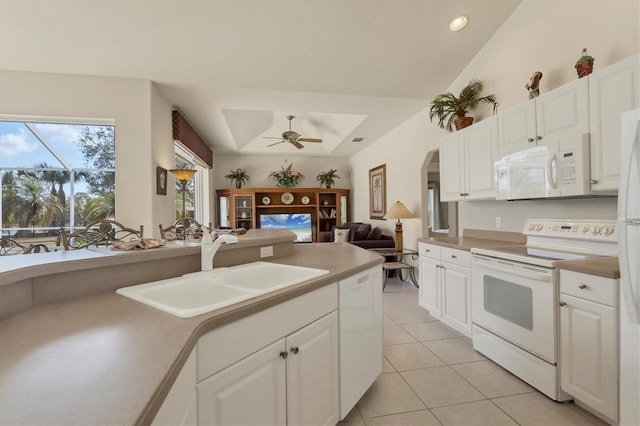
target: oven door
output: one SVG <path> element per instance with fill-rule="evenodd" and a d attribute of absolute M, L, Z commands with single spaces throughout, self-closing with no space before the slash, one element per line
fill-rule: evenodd
<path fill-rule="evenodd" d="M 556 270 L 522 263 L 493 258 L 475 254 L 472 260 L 472 317 L 475 324 L 532 353 L 553 364 L 557 364 L 556 345 Z"/>

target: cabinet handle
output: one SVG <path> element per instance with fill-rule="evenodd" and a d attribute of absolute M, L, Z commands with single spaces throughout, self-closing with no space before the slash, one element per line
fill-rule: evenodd
<path fill-rule="evenodd" d="M 541 140 L 544 138 L 542 136 L 538 136 L 537 135 L 536 140 Z"/>
<path fill-rule="evenodd" d="M 591 179 L 590 182 L 591 184 L 595 184 L 599 183 L 599 181 L 594 179 Z"/>
<path fill-rule="evenodd" d="M 288 352 L 284 351 L 280 352 L 280 357 L 284 359 L 287 359 L 288 355 Z"/>
<path fill-rule="evenodd" d="M 455 255 L 451 255 L 451 259 L 457 259 L 457 256 Z"/>
<path fill-rule="evenodd" d="M 559 301 L 559 305 L 562 307 L 566 306 L 567 305 L 566 302 L 561 301 L 560 303 Z"/>
<path fill-rule="evenodd" d="M 431 250 L 429 249 L 425 249 L 426 254 L 427 253 L 430 253 Z"/>
<path fill-rule="evenodd" d="M 458 194 L 461 196 L 465 196 L 465 194 L 463 193 Z"/>
<path fill-rule="evenodd" d="M 588 286 L 585 284 L 582 283 L 578 285 L 578 288 L 581 289 L 587 289 Z"/>
<path fill-rule="evenodd" d="M 292 346 L 291 351 L 294 354 L 298 354 L 299 350 L 299 348 L 297 347 L 293 347 Z"/>
<path fill-rule="evenodd" d="M 534 142 L 534 139 L 533 138 L 529 138 L 526 140 L 530 143 Z"/>

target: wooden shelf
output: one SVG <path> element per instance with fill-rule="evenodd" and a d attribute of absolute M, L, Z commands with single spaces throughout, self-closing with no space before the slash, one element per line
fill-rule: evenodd
<path fill-rule="evenodd" d="M 288 205 L 284 204 L 270 204 L 268 205 L 257 205 L 256 208 L 259 209 L 264 209 L 285 208 L 311 208 L 315 210 L 316 206 L 315 204 L 292 204 Z"/>

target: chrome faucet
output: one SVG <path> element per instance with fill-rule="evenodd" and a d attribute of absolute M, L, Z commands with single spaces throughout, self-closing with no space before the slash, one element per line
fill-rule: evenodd
<path fill-rule="evenodd" d="M 201 271 L 213 270 L 213 258 L 222 244 L 234 244 L 238 242 L 238 237 L 230 234 L 225 234 L 219 235 L 215 241 L 212 241 L 210 233 L 205 229 L 202 240 L 201 247 Z"/>

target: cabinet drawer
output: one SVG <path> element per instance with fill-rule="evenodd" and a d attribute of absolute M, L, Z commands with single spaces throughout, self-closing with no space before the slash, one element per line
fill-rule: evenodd
<path fill-rule="evenodd" d="M 418 242 L 419 251 L 419 255 L 439 259 L 441 251 L 441 246 L 426 243 Z"/>
<path fill-rule="evenodd" d="M 591 301 L 613 307 L 617 307 L 617 289 L 618 285 L 617 280 L 565 270 L 560 270 L 560 292 Z"/>
<path fill-rule="evenodd" d="M 440 254 L 440 259 L 444 262 L 452 263 L 463 267 L 470 268 L 470 260 L 471 256 L 469 252 L 462 250 L 453 249 L 442 246 Z"/>

